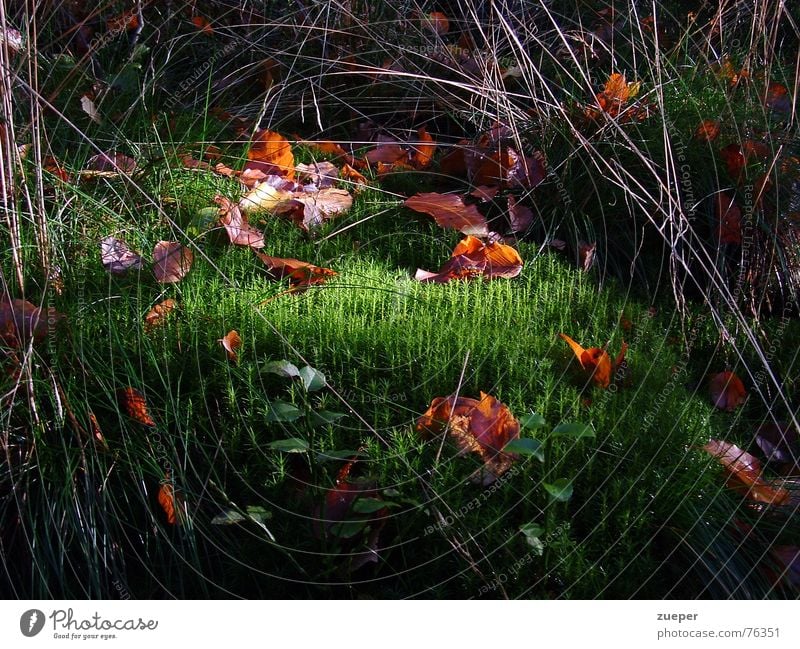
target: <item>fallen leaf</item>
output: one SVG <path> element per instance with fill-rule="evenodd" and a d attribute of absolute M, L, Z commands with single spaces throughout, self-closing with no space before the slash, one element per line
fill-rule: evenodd
<path fill-rule="evenodd" d="M 587 272 L 593 267 L 596 259 L 596 242 L 588 243 L 584 241 L 579 241 L 578 248 L 578 266 L 582 271 Z"/>
<path fill-rule="evenodd" d="M 444 13 L 437 11 L 433 11 L 426 16 L 423 22 L 425 27 L 437 35 L 443 35 L 448 33 L 449 29 L 449 21 L 447 17 Z"/>
<path fill-rule="evenodd" d="M 434 273 L 418 269 L 413 279 L 422 282 L 445 283 L 452 280 L 465 279 L 482 276 L 488 279 L 497 278 L 513 278 L 519 275 L 523 266 L 523 261 L 516 250 L 510 246 L 496 242 L 486 244 L 476 237 L 466 236 L 454 249 L 450 259 L 442 267 L 438 273 Z"/>
<path fill-rule="evenodd" d="M 510 226 L 510 230 L 513 234 L 524 232 L 529 229 L 533 222 L 533 212 L 530 208 L 519 203 L 513 195 L 509 195 L 507 199 L 508 209 L 508 218 Z"/>
<path fill-rule="evenodd" d="M 166 517 L 167 523 L 171 525 L 181 525 L 180 503 L 176 495 L 174 485 L 171 480 L 168 473 L 166 476 L 166 481 L 161 483 L 157 496 L 158 502 L 162 509 Z"/>
<path fill-rule="evenodd" d="M 267 129 L 262 129 L 255 134 L 250 148 L 247 155 L 249 161 L 245 169 L 259 169 L 267 173 L 276 173 L 285 176 L 290 179 L 294 178 L 295 171 L 294 166 L 294 158 L 290 143 L 282 135 Z"/>
<path fill-rule="evenodd" d="M 340 171 L 340 175 L 343 180 L 353 183 L 358 187 L 367 187 L 367 179 L 357 170 L 348 164 L 344 164 Z"/>
<path fill-rule="evenodd" d="M 719 440 L 712 439 L 702 448 L 718 460 L 729 474 L 728 485 L 743 492 L 749 498 L 758 502 L 779 505 L 788 499 L 790 494 L 787 489 L 769 484 L 763 479 L 761 465 L 757 458 L 731 443 Z"/>
<path fill-rule="evenodd" d="M 156 244 L 153 254 L 154 263 L 153 271 L 157 281 L 161 283 L 174 283 L 180 281 L 189 271 L 193 262 L 193 254 L 191 250 L 176 242 L 161 241 Z"/>
<path fill-rule="evenodd" d="M 439 226 L 445 228 L 453 228 L 465 234 L 481 237 L 488 237 L 488 227 L 485 217 L 480 213 L 475 205 L 466 205 L 461 196 L 454 194 L 442 194 L 434 192 L 419 193 L 407 199 L 404 203 L 407 208 L 432 216 Z"/>
<path fill-rule="evenodd" d="M 770 82 L 765 97 L 765 106 L 772 111 L 791 115 L 793 102 L 788 90 L 785 85 L 775 82 Z"/>
<path fill-rule="evenodd" d="M 80 101 L 82 110 L 86 113 L 93 122 L 101 124 L 102 120 L 96 107 L 93 100 L 89 96 L 85 94 L 81 96 Z"/>
<path fill-rule="evenodd" d="M 800 443 L 797 428 L 786 422 L 767 422 L 759 427 L 756 432 L 755 442 L 764 454 L 767 460 L 788 465 L 788 470 L 795 473 L 800 465 Z"/>
<path fill-rule="evenodd" d="M 98 177 L 113 177 L 123 174 L 131 174 L 136 170 L 137 166 L 135 159 L 127 155 L 115 152 L 110 154 L 104 153 L 96 154 L 87 160 L 85 167 L 80 173 L 81 179 L 88 179 Z"/>
<path fill-rule="evenodd" d="M 720 130 L 720 122 L 716 120 L 703 120 L 697 127 L 694 132 L 693 137 L 696 140 L 700 142 L 710 142 L 714 140 L 719 136 Z"/>
<path fill-rule="evenodd" d="M 220 195 L 215 195 L 214 201 L 219 207 L 219 222 L 225 229 L 228 235 L 230 242 L 235 245 L 246 246 L 256 249 L 264 248 L 265 243 L 263 233 L 250 226 L 246 218 L 241 211 L 239 205 L 233 203 L 227 198 Z"/>
<path fill-rule="evenodd" d="M 416 430 L 424 434 L 436 436 L 447 432 L 459 450 L 459 454 L 475 453 L 484 461 L 484 467 L 473 474 L 472 480 L 486 485 L 490 484 L 509 470 L 516 457 L 502 451 L 508 442 L 519 437 L 520 425 L 508 408 L 492 396 L 482 392 L 479 399 L 452 395 L 444 398 L 438 397 L 433 400 L 429 408 L 417 421 Z"/>
<path fill-rule="evenodd" d="M 310 286 L 323 283 L 332 277 L 336 276 L 336 272 L 327 268 L 319 267 L 310 263 L 291 258 L 282 258 L 272 257 L 255 251 L 256 256 L 267 266 L 271 275 L 279 279 L 288 277 L 291 289 L 296 293 Z"/>
<path fill-rule="evenodd" d="M 204 17 L 199 15 L 194 15 L 191 19 L 192 24 L 202 33 L 209 35 L 213 35 L 214 30 L 209 20 Z"/>
<path fill-rule="evenodd" d="M 262 182 L 258 184 L 239 201 L 239 206 L 241 210 L 245 212 L 261 210 L 273 211 L 280 205 L 292 199 L 293 193 L 284 189 L 280 189 L 268 182 Z"/>
<path fill-rule="evenodd" d="M 367 152 L 365 156 L 366 161 L 372 165 L 377 165 L 378 163 L 391 164 L 408 159 L 408 152 L 402 144 L 394 140 L 387 139 L 380 140 L 375 148 Z"/>
<path fill-rule="evenodd" d="M 433 155 L 436 145 L 432 136 L 428 134 L 425 126 L 418 128 L 418 138 L 419 142 L 412 145 L 412 151 L 411 162 L 414 167 L 418 169 L 425 169 L 431 165 Z"/>
<path fill-rule="evenodd" d="M 330 162 L 324 161 L 317 162 L 307 165 L 301 163 L 296 165 L 296 173 L 301 180 L 308 179 L 315 187 L 315 189 L 321 189 L 331 187 L 338 178 L 339 174 L 338 168 Z"/>
<path fill-rule="evenodd" d="M 285 214 L 302 229 L 306 231 L 319 227 L 322 223 L 346 212 L 352 207 L 353 199 L 347 190 L 335 188 L 327 188 L 312 192 L 295 192 L 292 199 L 277 206 L 274 211 L 279 214 Z"/>
<path fill-rule="evenodd" d="M 101 254 L 101 261 L 105 269 L 112 274 L 123 275 L 132 269 L 137 270 L 141 269 L 144 261 L 140 255 L 130 250 L 124 241 L 111 236 L 105 238 L 100 242 Z"/>
<path fill-rule="evenodd" d="M 57 311 L 54 307 L 49 307 L 45 310 L 25 300 L 19 299 L 9 299 L 5 294 L 0 299 L 0 338 L 8 347 L 17 348 L 26 346 L 30 342 L 41 342 L 57 325 L 65 316 Z"/>
<path fill-rule="evenodd" d="M 594 347 L 586 349 L 566 334 L 559 333 L 560 337 L 570 346 L 574 354 L 579 361 L 583 369 L 589 372 L 592 379 L 597 386 L 608 389 L 612 376 L 623 364 L 628 345 L 623 341 L 620 353 L 613 362 L 605 349 Z"/>
<path fill-rule="evenodd" d="M 712 375 L 709 384 L 709 388 L 711 399 L 714 404 L 717 408 L 731 412 L 744 402 L 747 396 L 747 392 L 740 378 L 733 371 L 726 371 Z"/>
<path fill-rule="evenodd" d="M 129 417 L 141 424 L 150 427 L 155 427 L 155 422 L 150 415 L 144 395 L 139 391 L 132 387 L 127 387 L 118 391 L 117 396 L 120 404 Z"/>
<path fill-rule="evenodd" d="M 167 298 L 154 306 L 144 317 L 144 329 L 146 333 L 150 333 L 156 328 L 163 325 L 166 319 L 171 312 L 177 308 L 178 304 L 173 298 Z"/>
<path fill-rule="evenodd" d="M 716 221 L 718 227 L 717 234 L 720 245 L 728 243 L 740 245 L 742 242 L 742 217 L 741 210 L 735 202 L 733 198 L 726 192 L 722 191 L 716 194 L 714 204 Z"/>
<path fill-rule="evenodd" d="M 228 359 L 235 363 L 238 363 L 238 350 L 241 348 L 242 340 L 239 334 L 235 330 L 231 330 L 222 338 L 218 340 L 227 352 Z"/>

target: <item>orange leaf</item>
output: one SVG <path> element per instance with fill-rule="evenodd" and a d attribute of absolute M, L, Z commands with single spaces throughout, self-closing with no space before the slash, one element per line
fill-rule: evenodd
<path fill-rule="evenodd" d="M 252 144 L 247 155 L 249 160 L 256 164 L 247 163 L 246 168 L 259 168 L 267 173 L 277 173 L 290 179 L 294 179 L 294 158 L 290 143 L 282 135 L 267 129 L 262 129 L 254 135 Z"/>
<path fill-rule="evenodd" d="M 519 275 L 523 266 L 523 261 L 518 252 L 510 246 L 496 242 L 486 244 L 476 237 L 466 236 L 454 249 L 450 260 L 444 264 L 438 273 L 433 273 L 418 269 L 413 279 L 422 282 L 445 283 L 455 279 L 467 279 L 480 276 L 490 279 L 499 277 L 506 278 L 512 278 Z"/>
<path fill-rule="evenodd" d="M 411 161 L 414 167 L 421 169 L 427 168 L 431 164 L 436 145 L 431 135 L 428 134 L 425 126 L 418 128 L 418 137 L 419 143 L 413 145 L 413 153 Z"/>
<path fill-rule="evenodd" d="M 697 127 L 693 136 L 695 140 L 702 142 L 709 142 L 714 140 L 719 136 L 720 130 L 720 122 L 715 120 L 703 120 Z"/>
<path fill-rule="evenodd" d="M 239 334 L 235 330 L 231 330 L 222 338 L 219 341 L 227 352 L 228 359 L 234 362 L 238 362 L 238 350 L 241 348 L 242 340 Z"/>
<path fill-rule="evenodd" d="M 612 375 L 617 368 L 622 365 L 628 345 L 623 342 L 621 350 L 613 364 L 609 355 L 605 349 L 595 347 L 584 349 L 581 345 L 565 334 L 559 332 L 559 335 L 571 348 L 574 354 L 581 364 L 582 368 L 590 372 L 592 379 L 597 386 L 607 389 L 610 384 Z"/>
<path fill-rule="evenodd" d="M 191 21 L 194 26 L 203 33 L 209 35 L 213 34 L 214 31 L 209 20 L 199 15 L 191 17 Z"/>
<path fill-rule="evenodd" d="M 144 329 L 146 333 L 150 333 L 154 329 L 162 325 L 168 316 L 178 305 L 174 299 L 168 298 L 157 304 L 144 316 Z"/>
<path fill-rule="evenodd" d="M 281 258 L 273 257 L 254 251 L 257 256 L 268 268 L 271 274 L 279 278 L 289 277 L 290 287 L 296 292 L 312 285 L 321 284 L 337 274 L 335 271 L 292 258 Z"/>
<path fill-rule="evenodd" d="M 747 392 L 740 378 L 733 371 L 726 371 L 712 375 L 709 385 L 710 394 L 712 401 L 717 408 L 731 412 L 744 402 L 747 396 Z"/>
<path fill-rule="evenodd" d="M 428 14 L 424 22 L 424 26 L 438 35 L 443 35 L 448 33 L 449 29 L 449 21 L 447 17 L 443 12 L 435 11 Z"/>
<path fill-rule="evenodd" d="M 353 183 L 359 185 L 367 186 L 367 179 L 358 171 L 350 165 L 345 163 L 340 170 L 340 175 L 342 179 Z M 357 186 L 356 191 L 359 190 Z"/>
<path fill-rule="evenodd" d="M 481 391 L 479 400 L 471 398 L 452 395 L 444 398 L 435 398 L 428 409 L 417 421 L 416 430 L 424 434 L 436 436 L 446 431 L 456 444 L 460 454 L 475 453 L 484 461 L 483 469 L 473 473 L 472 480 L 481 482 L 485 485 L 493 482 L 510 468 L 516 456 L 501 452 L 507 443 L 519 436 L 520 425 L 508 408 L 493 397 Z"/>
<path fill-rule="evenodd" d="M 161 283 L 174 283 L 180 281 L 189 271 L 193 262 L 193 254 L 191 250 L 176 242 L 161 241 L 155 245 L 153 256 L 154 260 L 153 272 L 157 281 Z"/>
<path fill-rule="evenodd" d="M 181 503 L 180 498 L 176 495 L 174 485 L 171 480 L 168 472 L 165 477 L 165 481 L 161 483 L 157 496 L 158 502 L 164 512 L 168 524 L 178 526 L 182 523 L 181 512 Z"/>
<path fill-rule="evenodd" d="M 404 205 L 412 210 L 430 215 L 440 227 L 455 229 L 465 234 L 483 237 L 488 236 L 488 228 L 485 217 L 480 213 L 475 205 L 465 205 L 462 197 L 454 194 L 442 194 L 434 192 L 419 193 L 407 199 Z"/>
<path fill-rule="evenodd" d="M 132 387 L 127 387 L 118 391 L 117 395 L 121 405 L 129 417 L 142 424 L 149 427 L 153 427 L 156 425 L 149 413 L 145 398 L 141 392 Z"/>

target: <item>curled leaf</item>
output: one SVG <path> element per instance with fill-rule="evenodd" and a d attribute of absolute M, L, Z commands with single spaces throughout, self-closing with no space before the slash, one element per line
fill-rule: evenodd
<path fill-rule="evenodd" d="M 485 485 L 492 483 L 509 469 L 516 458 L 511 454 L 503 452 L 503 448 L 512 440 L 519 437 L 520 425 L 508 408 L 492 396 L 481 392 L 479 399 L 452 395 L 448 397 L 434 399 L 426 412 L 417 420 L 416 431 L 435 436 L 447 432 L 459 449 L 459 455 L 471 452 L 476 454 L 484 461 L 484 467 L 472 476 L 473 481 L 480 482 Z"/>
<path fill-rule="evenodd" d="M 440 227 L 455 229 L 465 234 L 481 237 L 488 237 L 488 227 L 485 217 L 480 213 L 475 205 L 466 205 L 461 196 L 453 194 L 442 194 L 434 192 L 419 193 L 407 199 L 403 205 L 412 210 L 430 215 Z"/>
<path fill-rule="evenodd" d="M 313 285 L 320 284 L 337 275 L 336 271 L 316 266 L 308 262 L 304 262 L 296 259 L 271 257 L 256 251 L 257 256 L 267 267 L 272 275 L 278 278 L 289 277 L 290 287 L 297 292 Z"/>
<path fill-rule="evenodd" d="M 153 307 L 144 317 L 144 329 L 146 333 L 150 333 L 156 328 L 164 324 L 165 320 L 172 311 L 177 308 L 178 304 L 173 298 L 167 298 Z"/>
<path fill-rule="evenodd" d="M 238 350 L 241 348 L 242 340 L 239 334 L 235 330 L 231 330 L 222 338 L 218 340 L 226 351 L 229 360 L 233 362 L 238 362 Z"/>
<path fill-rule="evenodd" d="M 247 155 L 249 161 L 245 168 L 250 169 L 259 169 L 267 173 L 276 173 L 290 179 L 294 178 L 295 171 L 294 164 L 294 158 L 290 144 L 287 139 L 278 133 L 267 129 L 262 129 L 255 134 L 250 148 Z"/>
<path fill-rule="evenodd" d="M 719 440 L 712 439 L 702 448 L 718 460 L 729 474 L 728 485 L 743 492 L 746 497 L 758 502 L 778 505 L 784 503 L 790 496 L 788 489 L 768 483 L 763 479 L 761 465 L 757 458 L 731 443 Z"/>
<path fill-rule="evenodd" d="M 476 237 L 468 236 L 460 242 L 454 249 L 450 260 L 446 262 L 438 273 L 434 273 L 418 269 L 414 278 L 418 281 L 425 282 L 444 283 L 457 279 L 465 279 L 482 276 L 488 279 L 497 278 L 512 278 L 519 275 L 523 266 L 523 261 L 516 250 L 510 246 L 496 242 L 486 244 Z"/>
<path fill-rule="evenodd" d="M 740 378 L 733 371 L 726 371 L 712 375 L 710 380 L 709 387 L 710 394 L 712 401 L 717 408 L 731 412 L 744 402 L 747 396 L 747 392 Z"/>
<path fill-rule="evenodd" d="M 569 345 L 584 370 L 588 371 L 594 383 L 599 387 L 608 388 L 610 384 L 612 376 L 618 368 L 622 366 L 628 345 L 623 341 L 621 350 L 613 364 L 609 355 L 605 349 L 594 347 L 586 349 L 566 334 L 559 333 L 560 337 Z"/>
<path fill-rule="evenodd" d="M 239 206 L 225 197 L 218 195 L 214 199 L 215 203 L 219 206 L 219 222 L 225 229 L 232 244 L 254 248 L 263 248 L 265 244 L 263 233 L 250 226 L 246 218 L 242 213 Z"/>

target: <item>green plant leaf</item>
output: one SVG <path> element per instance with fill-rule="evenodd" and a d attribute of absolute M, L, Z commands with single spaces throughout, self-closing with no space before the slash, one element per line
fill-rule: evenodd
<path fill-rule="evenodd" d="M 545 530 L 543 527 L 535 523 L 528 523 L 520 526 L 520 532 L 525 536 L 526 542 L 538 556 L 542 556 L 544 549 L 544 544 L 540 537 L 544 534 Z"/>
<path fill-rule="evenodd" d="M 331 411 L 319 410 L 321 411 L 313 411 L 309 413 L 309 421 L 312 426 L 329 425 L 346 416 L 346 413 L 335 412 Z"/>
<path fill-rule="evenodd" d="M 361 457 L 367 455 L 367 454 L 361 451 L 348 449 L 343 449 L 341 450 L 336 450 L 321 452 L 316 455 L 316 460 L 319 462 L 324 462 L 334 460 L 350 459 L 356 457 Z"/>
<path fill-rule="evenodd" d="M 571 481 L 565 478 L 559 478 L 553 483 L 542 483 L 545 489 L 555 501 L 564 502 L 568 501 L 572 497 L 573 491 L 573 486 Z"/>
<path fill-rule="evenodd" d="M 290 438 L 271 442 L 268 446 L 269 448 L 283 452 L 290 453 L 300 453 L 307 452 L 309 448 L 308 444 L 305 440 L 298 438 Z"/>
<path fill-rule="evenodd" d="M 351 538 L 362 531 L 367 526 L 369 521 L 365 520 L 358 521 L 343 521 L 333 524 L 330 528 L 330 532 L 331 534 L 340 538 Z"/>
<path fill-rule="evenodd" d="M 355 513 L 366 514 L 370 514 L 385 508 L 387 507 L 387 502 L 374 498 L 359 498 L 353 503 L 352 510 Z"/>
<path fill-rule="evenodd" d="M 303 415 L 302 411 L 292 404 L 284 401 L 277 400 L 270 403 L 270 410 L 267 414 L 266 419 L 267 422 L 292 422 L 298 419 Z"/>
<path fill-rule="evenodd" d="M 247 506 L 246 511 L 247 515 L 255 522 L 262 523 L 266 520 L 271 519 L 272 515 L 270 511 L 261 506 L 254 506 L 250 505 L 252 506 Z"/>
<path fill-rule="evenodd" d="M 513 439 L 504 446 L 502 450 L 507 453 L 512 453 L 525 456 L 533 456 L 540 461 L 544 461 L 543 443 L 533 438 L 518 438 Z"/>
<path fill-rule="evenodd" d="M 532 430 L 544 427 L 546 424 L 544 417 L 540 414 L 536 413 L 531 413 L 520 418 L 520 424 L 523 429 L 528 429 Z"/>
<path fill-rule="evenodd" d="M 596 435 L 594 430 L 589 424 L 573 423 L 564 423 L 557 426 L 553 429 L 552 434 L 555 437 L 572 437 L 577 439 L 584 438 L 594 438 Z"/>
<path fill-rule="evenodd" d="M 264 363 L 261 370 L 287 378 L 296 378 L 300 377 L 300 371 L 295 365 L 286 360 L 277 360 Z"/>
<path fill-rule="evenodd" d="M 211 525 L 230 525 L 237 524 L 245 520 L 247 518 L 237 511 L 232 509 L 228 509 L 214 517 L 211 521 Z"/>
<path fill-rule="evenodd" d="M 321 372 L 310 366 L 307 365 L 299 370 L 299 375 L 303 382 L 305 389 L 310 392 L 316 391 L 326 386 L 326 377 Z"/>

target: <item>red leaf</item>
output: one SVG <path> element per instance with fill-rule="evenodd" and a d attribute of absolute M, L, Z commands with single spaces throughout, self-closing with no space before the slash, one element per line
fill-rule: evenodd
<path fill-rule="evenodd" d="M 718 239 L 721 244 L 729 243 L 734 244 L 741 244 L 742 240 L 741 225 L 741 211 L 732 198 L 728 193 L 723 191 L 718 193 L 715 197 L 715 213 L 718 226 Z"/>
<path fill-rule="evenodd" d="M 436 145 L 431 135 L 428 134 L 425 126 L 418 128 L 418 143 L 412 145 L 412 149 L 411 162 L 414 167 L 418 169 L 425 169 L 431 165 L 433 155 Z"/>
<path fill-rule="evenodd" d="M 483 237 L 488 236 L 488 228 L 485 217 L 480 213 L 475 205 L 465 205 L 462 197 L 454 194 L 431 193 L 419 193 L 407 199 L 403 205 L 413 210 L 432 216 L 439 226 L 445 228 L 453 228 L 465 234 Z"/>
<path fill-rule="evenodd" d="M 728 411 L 733 411 L 746 400 L 747 392 L 740 378 L 733 371 L 726 371 L 712 375 L 709 385 L 710 394 L 712 401 L 717 408 Z"/>
<path fill-rule="evenodd" d="M 234 203 L 225 197 L 218 195 L 214 198 L 215 203 L 219 206 L 219 222 L 225 229 L 232 244 L 254 248 L 263 248 L 265 244 L 263 233 L 250 226 L 246 218 L 242 213 L 238 205 Z"/>
<path fill-rule="evenodd" d="M 150 427 L 155 427 L 155 423 L 149 413 L 146 401 L 141 392 L 132 387 L 127 387 L 118 391 L 117 395 L 121 405 L 129 417 L 141 424 Z"/>
<path fill-rule="evenodd" d="M 50 307 L 45 310 L 25 300 L 17 299 L 8 299 L 4 294 L 0 299 L 0 338 L 7 346 L 15 348 L 27 345 L 30 341 L 39 342 L 65 317 L 54 308 Z"/>
<path fill-rule="evenodd" d="M 720 130 L 720 122 L 715 120 L 703 120 L 696 129 L 693 136 L 696 141 L 703 142 L 709 142 L 714 140 L 719 136 Z"/>
<path fill-rule="evenodd" d="M 523 266 L 523 261 L 516 250 L 510 246 L 495 242 L 486 244 L 476 237 L 468 236 L 460 242 L 454 249 L 450 260 L 444 264 L 438 274 L 418 269 L 415 275 L 415 280 L 423 282 L 445 283 L 455 279 L 465 279 L 482 276 L 488 279 L 497 278 L 512 278 L 519 275 Z"/>
<path fill-rule="evenodd" d="M 290 281 L 290 286 L 296 293 L 312 285 L 321 284 L 337 274 L 335 271 L 329 269 L 316 266 L 310 263 L 291 258 L 280 258 L 268 256 L 256 251 L 257 256 L 268 268 L 271 274 L 278 278 L 288 277 Z"/>
<path fill-rule="evenodd" d="M 519 437 L 520 425 L 506 406 L 491 396 L 481 392 L 480 400 L 452 395 L 444 398 L 435 398 L 428 409 L 417 421 L 416 430 L 425 434 L 437 436 L 446 431 L 454 441 L 459 450 L 459 455 L 471 452 L 475 453 L 484 461 L 484 467 L 472 475 L 472 480 L 481 482 L 485 485 L 492 483 L 510 468 L 516 456 L 501 451 L 508 442 Z"/>
<path fill-rule="evenodd" d="M 180 281 L 189 271 L 193 262 L 193 254 L 191 250 L 176 242 L 161 241 L 155 245 L 153 254 L 154 262 L 153 271 L 157 281 L 161 283 L 174 283 Z"/>

